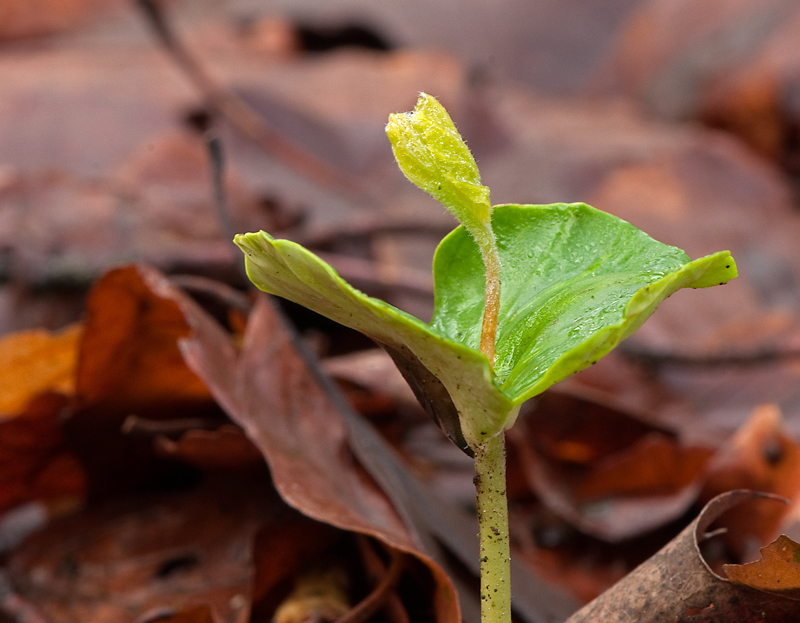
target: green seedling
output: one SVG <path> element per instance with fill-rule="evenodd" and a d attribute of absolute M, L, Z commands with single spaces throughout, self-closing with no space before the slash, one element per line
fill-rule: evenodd
<path fill-rule="evenodd" d="M 444 204 L 462 224 L 440 242 L 433 261 L 435 304 L 431 323 L 426 323 L 382 301 L 363 294 L 341 279 L 334 269 L 300 245 L 262 232 L 238 235 L 234 241 L 245 252 L 248 275 L 261 290 L 289 299 L 369 336 L 389 353 L 424 407 L 452 441 L 474 458 L 481 559 L 481 614 L 483 623 L 511 622 L 510 562 L 505 474 L 504 431 L 513 425 L 521 404 L 566 377 L 590 366 L 634 332 L 665 298 L 683 287 L 699 288 L 722 284 L 737 276 L 734 260 L 726 250 L 691 262 L 683 250 L 657 242 L 627 222 L 582 203 L 542 205 L 492 205 L 473 158 L 444 108 L 432 97 L 422 94 L 413 112 L 391 115 L 386 129 L 399 166 L 410 180 Z"/>

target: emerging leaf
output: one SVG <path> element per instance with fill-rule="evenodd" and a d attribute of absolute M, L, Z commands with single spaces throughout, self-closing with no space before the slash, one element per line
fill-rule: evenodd
<path fill-rule="evenodd" d="M 390 115 L 386 129 L 397 163 L 408 179 L 440 201 L 474 236 L 485 237 L 485 232 L 490 225 L 492 209 L 489 199 L 489 189 L 481 184 L 479 170 L 471 153 L 461 137 L 445 108 L 434 98 L 422 92 L 413 112 Z"/>

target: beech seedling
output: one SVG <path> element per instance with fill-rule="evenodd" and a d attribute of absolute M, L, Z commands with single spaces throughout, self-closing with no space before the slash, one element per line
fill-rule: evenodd
<path fill-rule="evenodd" d="M 442 203 L 462 224 L 441 241 L 433 258 L 434 314 L 428 324 L 380 300 L 365 295 L 345 282 L 332 267 L 294 241 L 277 240 L 264 231 L 236 236 L 235 241 L 245 254 L 248 276 L 261 290 L 291 300 L 367 335 L 388 352 L 423 406 L 453 442 L 474 458 L 481 553 L 481 614 L 483 623 L 511 622 L 510 562 L 505 477 L 504 431 L 513 425 L 521 404 L 568 376 L 596 362 L 636 330 L 664 299 L 683 287 L 698 288 L 724 284 L 737 275 L 734 260 L 726 250 L 692 261 L 678 248 L 658 242 L 625 221 L 582 203 L 541 205 L 491 204 L 473 157 L 443 106 L 434 98 L 422 93 L 413 112 L 391 115 L 386 129 L 399 167 L 410 180 Z"/>

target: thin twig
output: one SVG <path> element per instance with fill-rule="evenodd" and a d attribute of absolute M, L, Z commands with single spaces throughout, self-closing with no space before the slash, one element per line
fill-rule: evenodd
<path fill-rule="evenodd" d="M 334 169 L 324 161 L 289 141 L 274 130 L 254 108 L 233 92 L 217 83 L 176 35 L 164 15 L 163 11 L 154 0 L 136 0 L 160 42 L 177 64 L 206 99 L 210 108 L 226 118 L 243 134 L 256 142 L 266 151 L 303 175 L 325 186 L 350 192 L 360 193 L 364 190 L 361 185 L 344 173 Z"/>
<path fill-rule="evenodd" d="M 357 534 L 357 541 L 359 552 L 363 561 L 367 576 L 371 582 L 377 582 L 387 573 L 387 566 L 378 555 L 369 538 L 362 534 Z M 396 591 L 390 591 L 387 596 L 383 609 L 384 614 L 391 623 L 410 623 L 410 619 L 407 611 Z"/>
<path fill-rule="evenodd" d="M 209 418 L 188 418 L 164 420 L 156 420 L 146 419 L 133 414 L 127 417 L 124 421 L 121 428 L 122 433 L 126 434 L 145 435 L 170 434 L 175 434 L 198 429 L 211 430 L 220 426 L 221 422 L 218 420 L 213 420 Z"/>
<path fill-rule="evenodd" d="M 253 306 L 252 300 L 244 293 L 224 283 L 214 279 L 197 275 L 182 275 L 170 275 L 170 281 L 181 288 L 188 291 L 206 294 L 213 297 L 229 307 L 246 313 L 250 312 Z"/>
<path fill-rule="evenodd" d="M 392 589 L 396 586 L 405 567 L 405 554 L 397 549 L 390 548 L 391 561 L 388 570 L 382 579 L 369 595 L 348 612 L 338 619 L 335 623 L 364 623 L 376 613 L 384 604 Z"/>
<path fill-rule="evenodd" d="M 223 148 L 215 127 L 212 125 L 205 133 L 206 144 L 211 164 L 211 179 L 215 205 L 217 210 L 217 215 L 221 226 L 227 239 L 232 241 L 237 232 L 229 207 L 225 190 L 224 179 L 225 160 Z"/>

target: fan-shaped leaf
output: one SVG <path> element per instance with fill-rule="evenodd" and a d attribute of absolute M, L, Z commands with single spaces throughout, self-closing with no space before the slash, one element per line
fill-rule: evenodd
<path fill-rule="evenodd" d="M 725 283 L 737 275 L 735 263 L 727 250 L 692 262 L 682 250 L 656 241 L 627 222 L 583 203 L 543 205 L 504 205 L 495 207 L 492 223 L 500 250 L 502 286 L 494 371 L 505 394 L 517 404 L 541 392 L 553 384 L 595 362 L 635 331 L 663 300 L 682 287 L 703 287 Z M 461 227 L 449 234 L 438 247 L 434 262 L 436 305 L 431 328 L 477 351 L 483 310 L 483 265 L 477 246 Z"/>
<path fill-rule="evenodd" d="M 495 370 L 478 350 L 484 299 L 484 273 L 479 248 L 462 226 L 447 236 L 438 247 L 434 263 L 436 309 L 430 326 L 382 301 L 364 295 L 341 279 L 334 269 L 301 246 L 286 240 L 276 240 L 264 232 L 236 236 L 236 243 L 245 251 L 248 274 L 259 288 L 298 303 L 371 337 L 390 353 L 422 403 L 452 439 L 465 450 L 512 425 L 519 404 L 606 354 L 637 328 L 666 297 L 682 287 L 704 287 L 724 283 L 736 276 L 735 264 L 727 250 L 692 262 L 682 250 L 657 242 L 625 221 L 583 204 L 557 204 L 545 206 L 521 205 L 495 206 L 492 221 L 502 262 L 502 289 Z"/>

